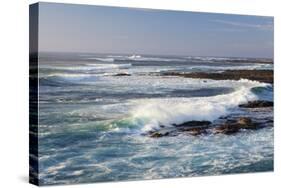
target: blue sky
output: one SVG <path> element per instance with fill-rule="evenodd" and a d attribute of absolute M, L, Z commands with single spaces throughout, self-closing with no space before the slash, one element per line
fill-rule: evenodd
<path fill-rule="evenodd" d="M 118 53 L 133 54 L 181 55 L 208 56 L 256 57 L 273 57 L 273 17 L 268 17 L 206 13 L 200 13 L 181 11 L 175 11 L 144 9 L 111 7 L 87 5 L 59 4 L 48 3 L 40 3 L 39 10 L 39 51 L 66 52 Z"/>

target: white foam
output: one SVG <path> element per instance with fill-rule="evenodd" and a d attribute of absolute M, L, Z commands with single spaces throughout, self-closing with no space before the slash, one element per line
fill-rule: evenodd
<path fill-rule="evenodd" d="M 125 57 L 129 60 L 138 61 L 157 61 L 162 62 L 160 61 L 165 62 L 179 61 L 183 62 L 186 60 L 182 59 L 172 58 L 154 57 L 145 57 L 138 55 L 131 55 L 133 56 L 129 56 Z"/>
<path fill-rule="evenodd" d="M 209 57 L 193 56 L 188 56 L 184 58 L 188 59 L 201 60 L 205 61 L 203 60 L 207 61 L 216 60 L 227 60 L 230 58 L 221 58 L 223 57 L 219 58 Z"/>
<path fill-rule="evenodd" d="M 60 170 L 66 167 L 67 166 L 67 162 L 62 162 L 54 166 L 52 166 L 48 168 L 47 169 L 46 171 L 50 174 L 54 174 L 58 172 Z"/>
<path fill-rule="evenodd" d="M 245 70 L 263 69 L 271 69 L 273 68 L 272 64 L 245 64 L 247 65 L 231 66 L 215 66 L 201 65 L 191 66 L 190 69 L 199 69 L 216 70 L 243 70 L 247 69 Z"/>
<path fill-rule="evenodd" d="M 41 66 L 40 68 L 50 68 L 56 70 L 70 70 L 85 71 L 98 70 L 115 69 L 125 69 L 131 67 L 132 65 L 128 63 L 129 64 L 110 64 L 92 63 L 94 64 L 89 64 L 82 66 L 67 66 L 69 67 L 63 66 L 59 66 L 53 67 L 55 66 L 49 67 L 44 66 L 46 67 Z"/>
<path fill-rule="evenodd" d="M 126 69 L 131 67 L 133 65 L 129 63 L 127 64 L 87 64 L 87 67 L 85 67 L 86 69 L 91 70 L 97 70 L 112 69 Z"/>
<path fill-rule="evenodd" d="M 265 85 L 258 82 L 254 82 L 246 80 L 240 80 L 242 86 L 237 89 L 236 91 L 229 94 L 226 94 L 209 97 L 187 98 L 169 98 L 147 99 L 131 101 L 136 104 L 131 113 L 134 120 L 136 124 L 143 126 L 141 131 L 148 131 L 153 129 L 157 129 L 161 125 L 167 125 L 184 123 L 185 122 L 195 120 L 199 121 L 203 120 L 212 121 L 222 116 L 229 114 L 232 109 L 236 108 L 239 104 L 244 103 L 248 101 L 256 100 L 257 96 L 251 92 L 251 87 L 263 86 Z M 246 85 L 242 84 L 246 82 Z"/>
<path fill-rule="evenodd" d="M 55 73 L 46 75 L 43 74 L 39 76 L 42 77 L 47 77 L 45 76 L 50 77 L 56 77 L 71 78 L 79 78 L 88 77 L 91 75 L 85 74 L 77 74 L 69 73 L 71 74 L 63 73 Z"/>
<path fill-rule="evenodd" d="M 93 57 L 89 57 L 91 58 L 87 58 L 85 59 L 92 60 L 96 60 L 104 62 L 113 62 L 116 60 L 113 58 L 101 58 Z"/>
<path fill-rule="evenodd" d="M 133 55 L 128 57 L 130 59 L 138 59 L 143 58 L 139 55 Z"/>
<path fill-rule="evenodd" d="M 231 57 L 211 57 L 205 56 L 207 57 L 201 56 L 188 56 L 184 58 L 189 59 L 198 60 L 207 61 L 211 61 L 209 62 L 216 61 L 220 61 L 231 60 L 235 60 L 246 61 L 250 59 L 248 58 L 241 58 L 235 57 L 237 58 Z"/>

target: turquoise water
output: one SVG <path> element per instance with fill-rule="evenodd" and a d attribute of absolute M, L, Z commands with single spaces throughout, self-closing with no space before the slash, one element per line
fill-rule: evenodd
<path fill-rule="evenodd" d="M 273 170 L 273 127 L 252 131 L 243 131 L 234 135 L 212 135 L 192 136 L 183 134 L 173 137 L 164 137 L 157 139 L 144 136 L 147 131 L 158 129 L 161 124 L 169 125 L 194 120 L 205 120 L 214 121 L 221 116 L 235 114 L 249 114 L 253 112 L 255 116 L 273 118 L 273 111 L 249 112 L 238 109 L 238 105 L 245 102 L 258 99 L 273 100 L 273 89 L 271 85 L 248 80 L 230 81 L 219 81 L 159 76 L 152 74 L 167 71 L 191 72 L 196 71 L 222 71 L 228 69 L 273 69 L 272 65 L 264 63 L 252 63 L 258 59 L 240 59 L 244 63 L 237 63 L 237 58 L 172 57 L 109 55 L 77 54 L 73 55 L 43 54 L 40 59 L 39 80 L 39 109 L 39 180 L 41 184 L 64 184 L 90 182 L 132 180 L 212 175 L 234 173 L 269 171 Z M 125 73 L 131 76 L 114 76 L 118 73 Z"/>

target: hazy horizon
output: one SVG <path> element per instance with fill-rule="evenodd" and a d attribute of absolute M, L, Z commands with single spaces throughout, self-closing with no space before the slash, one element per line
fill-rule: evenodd
<path fill-rule="evenodd" d="M 123 53 L 99 52 L 79 52 L 71 51 L 73 52 L 65 51 L 39 51 L 39 56 L 40 58 L 40 54 L 74 54 L 97 55 L 120 55 L 131 56 L 135 55 L 146 56 L 160 56 L 166 57 L 164 56 L 171 57 L 208 57 L 227 58 L 242 58 L 265 59 L 269 59 L 273 60 L 275 58 L 273 57 L 256 57 L 238 56 L 224 56 L 206 55 L 195 55 L 185 54 L 181 55 L 169 54 L 155 54 L 131 53 Z"/>
<path fill-rule="evenodd" d="M 83 53 L 114 54 L 158 55 L 185 56 L 205 56 L 228 57 L 273 58 L 274 54 L 273 49 L 274 45 L 273 38 L 273 17 L 210 13 L 148 9 L 115 7 L 51 3 L 43 3 L 39 2 L 39 52 Z"/>

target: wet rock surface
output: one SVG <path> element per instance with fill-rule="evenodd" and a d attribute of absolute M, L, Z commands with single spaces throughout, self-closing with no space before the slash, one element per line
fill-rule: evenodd
<path fill-rule="evenodd" d="M 259 100 L 255 100 L 257 101 L 251 101 L 245 104 L 238 105 L 240 106 L 238 107 L 247 108 L 258 108 L 269 107 L 273 107 L 273 102 L 269 101 Z"/>
<path fill-rule="evenodd" d="M 273 107 L 262 107 L 260 108 L 241 108 L 242 111 L 237 112 L 227 116 L 223 116 L 213 122 L 207 121 L 191 121 L 185 122 L 181 124 L 174 124 L 169 126 L 163 125 L 160 126 L 160 129 L 147 132 L 145 135 L 153 138 L 157 138 L 169 136 L 176 136 L 182 134 L 189 136 L 198 136 L 202 135 L 202 136 L 210 134 L 222 134 L 229 135 L 236 134 L 242 131 L 257 130 L 262 128 L 271 127 L 273 126 Z"/>
<path fill-rule="evenodd" d="M 178 130 L 182 132 L 186 132 L 186 133 L 194 136 L 204 134 L 206 133 L 206 129 L 208 129 L 211 124 L 211 122 L 209 121 L 190 121 L 180 124 L 174 124 L 174 125 Z"/>
<path fill-rule="evenodd" d="M 127 73 L 118 73 L 113 76 L 131 76 L 131 74 Z"/>
<path fill-rule="evenodd" d="M 214 128 L 214 133 L 216 133 L 231 134 L 236 133 L 242 129 L 255 129 L 259 128 L 257 123 L 252 122 L 251 118 L 247 117 L 240 117 L 235 121 L 231 120 L 227 120 L 224 124 L 217 126 L 219 127 Z"/>
<path fill-rule="evenodd" d="M 181 124 L 172 124 L 176 127 L 182 128 L 197 127 L 207 127 L 212 123 L 209 121 L 187 121 L 189 122 L 185 122 Z"/>

